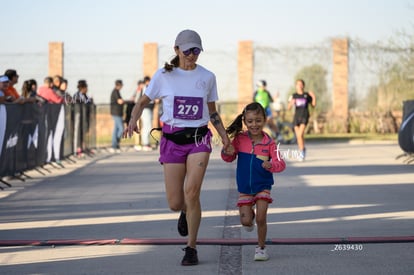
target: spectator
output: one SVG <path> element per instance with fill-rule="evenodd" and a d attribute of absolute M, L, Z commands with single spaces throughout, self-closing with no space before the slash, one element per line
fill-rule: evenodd
<path fill-rule="evenodd" d="M 36 98 L 37 92 L 37 84 L 36 80 L 32 79 L 31 79 L 24 81 L 22 88 L 22 96 L 25 98 Z"/>
<path fill-rule="evenodd" d="M 58 92 L 59 90 L 60 92 L 60 86 L 62 82 L 63 78 L 59 75 L 55 75 L 53 78 L 53 84 L 52 88 L 57 94 Z"/>
<path fill-rule="evenodd" d="M 127 125 L 131 117 L 131 113 L 133 108 L 135 104 L 139 99 L 141 97 L 144 86 L 144 81 L 140 79 L 137 83 L 137 87 L 135 91 L 133 93 L 130 100 L 127 105 L 125 118 L 125 122 Z M 134 132 L 134 149 L 137 151 L 141 151 L 142 147 L 140 143 L 140 135 Z M 140 123 L 140 122 L 141 121 L 137 122 Z"/>
<path fill-rule="evenodd" d="M 8 85 L 9 80 L 7 76 L 0 76 L 0 104 L 4 103 L 6 100 L 5 94 L 4 92 L 6 88 L 6 85 Z M 6 83 L 8 84 L 5 84 Z"/>
<path fill-rule="evenodd" d="M 154 100 L 151 100 L 150 103 L 145 106 L 142 113 L 141 118 L 141 138 L 142 150 L 145 151 L 152 151 L 153 149 L 150 145 L 150 133 L 152 128 L 153 118 L 154 107 L 155 103 Z M 151 79 L 149 76 L 145 76 L 143 82 L 144 82 L 144 86 L 141 92 L 140 97 L 144 94 L 149 84 Z"/>
<path fill-rule="evenodd" d="M 21 104 L 25 103 L 25 99 L 19 95 L 17 91 L 14 87 L 14 85 L 18 83 L 18 81 L 19 75 L 18 75 L 16 70 L 12 69 L 8 69 L 5 73 L 5 76 L 7 76 L 9 80 L 9 84 L 7 89 L 4 91 L 6 98 L 9 98 L 8 101 Z"/>
<path fill-rule="evenodd" d="M 72 99 L 72 103 L 78 103 L 75 107 L 74 116 L 74 147 L 76 151 L 76 155 L 79 157 L 82 157 L 84 152 L 87 148 L 84 138 L 85 135 L 84 130 L 88 131 L 89 129 L 88 119 L 85 119 L 85 116 L 89 118 L 88 108 L 82 108 L 85 107 L 80 104 L 87 104 L 92 103 L 92 99 L 87 96 L 88 89 L 88 85 L 86 80 L 79 80 L 77 85 L 78 91 L 74 95 Z M 81 126 L 84 120 L 86 123 L 86 127 Z"/>
<path fill-rule="evenodd" d="M 122 90 L 123 84 L 122 80 L 116 80 L 115 83 L 115 87 L 112 92 L 110 100 L 110 112 L 113 118 L 114 122 L 114 127 L 112 137 L 112 147 L 113 151 L 119 152 L 120 148 L 120 140 L 122 136 L 123 132 L 123 122 L 122 118 L 123 114 L 123 107 L 124 101 L 121 96 L 120 92 L 121 88 Z"/>
<path fill-rule="evenodd" d="M 40 87 L 39 87 L 37 95 L 49 103 L 55 103 L 60 104 L 64 102 L 64 98 L 57 95 L 52 89 L 53 81 L 51 77 L 46 77 L 44 80 L 44 85 Z"/>
<path fill-rule="evenodd" d="M 61 83 L 58 90 L 58 95 L 59 95 L 65 99 L 65 102 L 70 102 L 72 98 L 71 97 L 69 93 L 67 93 L 67 89 L 68 83 L 67 79 L 62 78 Z"/>
<path fill-rule="evenodd" d="M 78 83 L 78 87 L 77 85 L 78 90 L 73 96 L 73 102 L 78 103 L 86 103 L 84 104 L 92 103 L 92 98 L 87 96 L 88 89 L 88 85 L 86 81 L 87 80 L 79 80 Z"/>

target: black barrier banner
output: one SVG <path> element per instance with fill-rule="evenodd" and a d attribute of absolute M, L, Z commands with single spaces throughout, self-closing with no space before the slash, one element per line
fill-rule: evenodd
<path fill-rule="evenodd" d="M 0 104 L 0 177 L 8 176 L 12 176 L 30 169 L 38 167 L 50 162 L 55 162 L 60 160 L 73 154 L 75 148 L 84 151 L 95 148 L 96 142 L 96 106 L 92 104 L 74 104 L 70 105 L 50 104 L 39 105 L 37 104 Z"/>
<path fill-rule="evenodd" d="M 5 109 L 2 113 L 2 118 L 4 114 L 5 120 L 3 118 L 2 121 L 6 125 L 1 127 L 3 130 L 3 140 L 1 149 L 0 164 L 0 175 L 12 175 L 13 171 L 16 171 L 16 163 L 17 159 L 16 157 L 17 151 L 17 147 L 19 132 L 21 117 L 21 111 L 24 107 L 20 105 L 15 105 L 11 106 L 7 105 L 1 105 L 1 109 Z"/>
<path fill-rule="evenodd" d="M 398 133 L 398 139 L 400 147 L 404 152 L 409 153 L 414 153 L 414 100 L 410 100 L 408 101 L 404 101 L 403 104 L 403 120 Z"/>
<path fill-rule="evenodd" d="M 63 141 L 64 139 L 62 151 L 63 149 L 63 157 L 67 157 L 74 153 L 74 146 L 73 148 L 74 142 L 73 143 L 74 131 L 73 105 L 65 105 L 65 130 L 63 136 Z"/>

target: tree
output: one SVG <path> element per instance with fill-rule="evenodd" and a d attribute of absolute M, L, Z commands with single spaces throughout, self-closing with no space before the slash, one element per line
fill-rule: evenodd
<path fill-rule="evenodd" d="M 399 32 L 387 42 L 370 46 L 369 57 L 378 63 L 377 67 L 379 68 L 377 73 L 379 81 L 377 85 L 371 88 L 364 101 L 366 102 L 369 109 L 373 109 L 385 111 L 400 110 L 402 101 L 414 99 L 414 33 Z"/>

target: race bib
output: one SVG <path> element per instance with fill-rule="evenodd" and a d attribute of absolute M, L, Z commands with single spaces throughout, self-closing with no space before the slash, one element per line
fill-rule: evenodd
<path fill-rule="evenodd" d="M 202 118 L 203 110 L 203 98 L 199 97 L 191 97 L 179 96 L 175 96 L 174 99 L 174 107 L 173 114 L 174 118 L 180 119 L 191 120 L 197 120 Z"/>
<path fill-rule="evenodd" d="M 305 98 L 297 98 L 296 97 L 295 102 L 296 107 L 306 107 L 307 101 L 307 99 Z"/>

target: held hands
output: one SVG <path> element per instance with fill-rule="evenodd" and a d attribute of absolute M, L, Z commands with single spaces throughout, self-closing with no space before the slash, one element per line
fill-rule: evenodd
<path fill-rule="evenodd" d="M 231 145 L 231 142 L 228 136 L 227 137 L 227 133 L 222 140 L 223 146 L 223 150 L 226 150 L 230 147 L 230 145 L 233 149 L 233 153 L 234 151 L 234 150 L 233 146 L 232 146 Z"/>
<path fill-rule="evenodd" d="M 229 155 L 234 155 L 235 151 L 234 147 L 230 144 L 228 144 L 227 147 L 227 149 L 225 145 L 224 145 L 222 150 L 224 154 Z"/>

